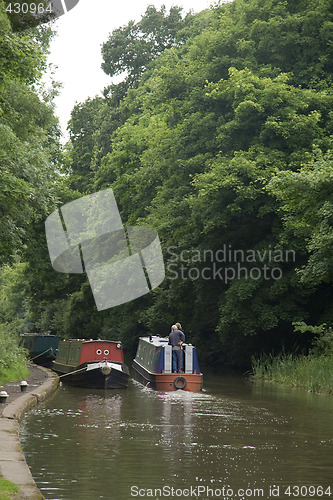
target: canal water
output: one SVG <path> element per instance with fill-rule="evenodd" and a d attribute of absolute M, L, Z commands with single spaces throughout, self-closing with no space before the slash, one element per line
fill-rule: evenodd
<path fill-rule="evenodd" d="M 30 411 L 21 424 L 21 440 L 26 458 L 36 482 L 46 499 L 83 500 L 107 499 L 126 500 L 133 498 L 198 498 L 202 499 L 219 498 L 229 499 L 266 498 L 333 498 L 333 396 L 317 395 L 298 389 L 289 389 L 251 383 L 240 377 L 226 376 L 205 376 L 203 393 L 178 392 L 159 393 L 131 381 L 128 389 L 117 391 L 84 390 L 63 385 L 52 398 Z"/>

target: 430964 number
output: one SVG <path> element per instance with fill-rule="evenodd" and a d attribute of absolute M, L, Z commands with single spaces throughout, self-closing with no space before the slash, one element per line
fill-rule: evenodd
<path fill-rule="evenodd" d="M 330 486 L 326 487 L 320 486 L 307 486 L 289 486 L 285 489 L 284 494 L 290 497 L 311 497 L 316 498 L 325 497 L 329 497 L 332 495 Z"/>
<path fill-rule="evenodd" d="M 14 3 L 9 3 L 6 8 L 6 13 L 23 14 L 42 14 L 47 13 L 52 14 L 52 3 L 47 4 L 43 3 L 20 3 L 16 2 Z"/>

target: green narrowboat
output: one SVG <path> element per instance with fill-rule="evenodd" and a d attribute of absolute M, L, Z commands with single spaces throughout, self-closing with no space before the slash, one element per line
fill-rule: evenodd
<path fill-rule="evenodd" d="M 60 336 L 53 335 L 46 333 L 22 333 L 20 335 L 21 343 L 24 348 L 28 350 L 31 360 L 35 363 L 46 367 L 50 367 L 52 363 L 56 356 L 56 352 L 61 338 Z"/>

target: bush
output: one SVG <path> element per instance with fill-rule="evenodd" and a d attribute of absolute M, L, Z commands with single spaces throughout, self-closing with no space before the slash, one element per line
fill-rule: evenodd
<path fill-rule="evenodd" d="M 16 333 L 6 325 L 0 325 L 0 385 L 6 382 L 13 381 L 25 378 L 29 375 L 29 371 L 27 368 L 27 352 L 19 344 L 19 339 Z"/>

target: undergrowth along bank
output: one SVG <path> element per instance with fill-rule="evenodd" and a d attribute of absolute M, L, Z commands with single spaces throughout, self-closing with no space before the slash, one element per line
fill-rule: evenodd
<path fill-rule="evenodd" d="M 27 366 L 27 357 L 26 350 L 20 346 L 18 336 L 12 328 L 7 325 L 0 325 L 0 385 L 1 385 L 7 382 L 19 380 L 28 377 L 29 373 Z"/>
<path fill-rule="evenodd" d="M 276 357 L 264 356 L 252 362 L 252 369 L 255 380 L 264 380 L 287 386 L 303 387 L 310 391 L 320 393 L 333 394 L 333 374 L 332 370 L 333 362 L 333 356 L 322 356 L 318 357 L 308 356 L 296 356 L 292 354 L 282 354 Z"/>
<path fill-rule="evenodd" d="M 282 353 L 276 356 L 272 355 L 262 355 L 259 359 L 252 358 L 252 369 L 254 380 L 263 380 L 287 386 L 302 387 L 312 392 L 329 394 L 333 394 L 333 329 L 322 325 L 312 332 L 316 335 L 313 346 L 308 355 L 298 355 L 290 353 Z M 306 331 L 303 323 L 296 323 L 295 331 Z M 308 325 L 306 330 L 309 331 Z"/>

